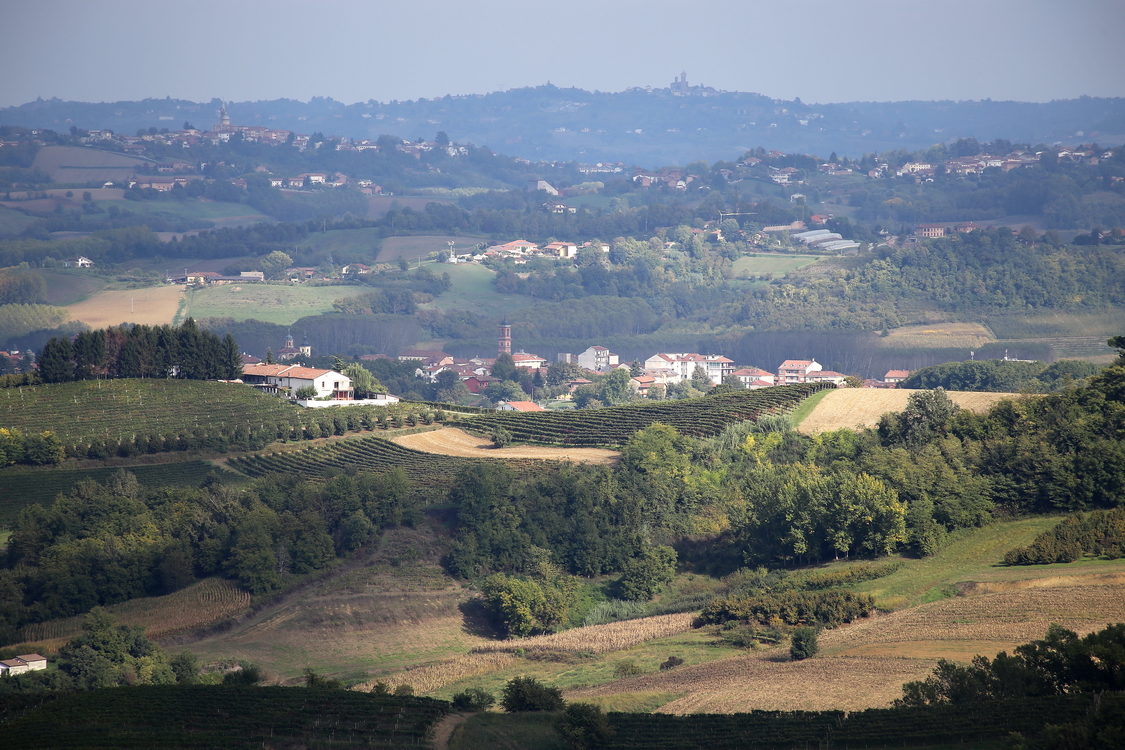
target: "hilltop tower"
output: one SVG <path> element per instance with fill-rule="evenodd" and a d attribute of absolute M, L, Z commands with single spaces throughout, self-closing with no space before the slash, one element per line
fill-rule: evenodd
<path fill-rule="evenodd" d="M 221 102 L 220 117 L 219 128 L 225 128 L 230 126 L 231 122 L 225 106 L 225 102 Z"/>
<path fill-rule="evenodd" d="M 506 321 L 501 323 L 499 327 L 498 354 L 511 354 L 512 349 L 511 326 Z"/>
<path fill-rule="evenodd" d="M 305 357 L 311 358 L 311 345 L 308 340 L 305 334 L 300 349 L 301 355 Z"/>

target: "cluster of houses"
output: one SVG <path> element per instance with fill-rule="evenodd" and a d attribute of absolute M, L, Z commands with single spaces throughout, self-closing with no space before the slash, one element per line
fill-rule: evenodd
<path fill-rule="evenodd" d="M 47 659 L 39 654 L 24 654 L 5 660 L 0 660 L 0 677 L 47 669 Z"/>
<path fill-rule="evenodd" d="M 605 374 L 618 368 L 632 372 L 638 364 L 641 371 L 630 378 L 630 388 L 642 397 L 648 397 L 655 386 L 665 387 L 692 380 L 700 369 L 713 386 L 736 380 L 749 390 L 799 383 L 829 383 L 842 388 L 848 379 L 845 374 L 825 369 L 815 360 L 785 360 L 775 373 L 757 367 L 738 367 L 730 358 L 715 354 L 659 352 L 639 363 L 622 363 L 619 356 L 605 347 L 594 345 L 577 354 L 559 353 L 556 361 L 574 364 L 593 375 Z M 495 359 L 485 358 L 458 359 L 442 351 L 430 350 L 410 350 L 398 355 L 398 361 L 417 363 L 416 375 L 434 383 L 442 373 L 453 372 L 471 393 L 478 394 L 498 379 L 490 375 Z M 547 358 L 521 351 L 511 352 L 510 326 L 500 325 L 499 349 L 500 353 L 510 353 L 515 365 L 531 374 L 547 370 Z M 863 386 L 873 388 L 893 388 L 911 373 L 905 370 L 891 370 L 880 380 L 865 380 Z M 541 408 L 529 402 L 511 402 L 500 407 L 528 411 Z M 580 377 L 568 382 L 570 392 L 593 381 Z"/>
<path fill-rule="evenodd" d="M 471 253 L 450 256 L 449 261 L 454 263 L 463 262 L 480 261 L 491 258 L 515 258 L 517 263 L 533 257 L 575 258 L 582 249 L 593 248 L 603 253 L 608 253 L 611 249 L 609 244 L 587 242 L 580 244 L 562 241 L 551 242 L 543 245 L 520 239 L 505 243 L 491 246 L 478 253 Z"/>

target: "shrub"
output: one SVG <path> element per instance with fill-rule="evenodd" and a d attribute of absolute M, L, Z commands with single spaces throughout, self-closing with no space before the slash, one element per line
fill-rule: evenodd
<path fill-rule="evenodd" d="M 371 689 L 370 693 L 377 695 L 390 695 L 390 687 L 386 682 L 378 681 Z"/>
<path fill-rule="evenodd" d="M 498 427 L 492 434 L 492 440 L 495 448 L 503 448 L 511 445 L 513 438 L 511 433 L 506 429 L 502 427 Z"/>
<path fill-rule="evenodd" d="M 495 704 L 495 697 L 490 693 L 480 688 L 470 688 L 462 692 L 454 695 L 452 699 L 452 704 L 454 709 L 460 711 L 482 711 L 486 710 Z"/>
<path fill-rule="evenodd" d="M 659 666 L 661 671 L 666 671 L 682 665 L 684 663 L 683 659 L 675 656 L 669 656 L 669 658 Z"/>
<path fill-rule="evenodd" d="M 561 689 L 547 686 L 532 677 L 520 676 L 512 679 L 504 686 L 501 706 L 508 712 L 551 711 L 560 710 L 564 704 Z"/>
<path fill-rule="evenodd" d="M 402 697 L 414 695 L 414 687 L 408 684 L 400 684 L 394 688 L 394 695 Z"/>
<path fill-rule="evenodd" d="M 569 704 L 556 724 L 556 729 L 570 747 L 582 750 L 602 746 L 614 733 L 607 718 L 599 706 L 591 704 L 578 702 Z"/>
<path fill-rule="evenodd" d="M 790 655 L 793 660 L 803 660 L 814 656 L 819 652 L 818 635 L 816 628 L 807 626 L 796 629 L 791 638 Z"/>
<path fill-rule="evenodd" d="M 619 678 L 633 676 L 641 674 L 643 670 L 632 660 L 623 660 L 616 663 L 614 669 L 614 675 Z"/>

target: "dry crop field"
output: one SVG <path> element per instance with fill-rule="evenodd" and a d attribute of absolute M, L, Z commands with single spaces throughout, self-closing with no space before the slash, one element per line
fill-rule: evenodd
<path fill-rule="evenodd" d="M 572 461 L 581 463 L 612 464 L 621 456 L 619 452 L 604 449 L 584 448 L 563 448 L 540 446 L 521 446 L 498 449 L 493 447 L 490 440 L 471 435 L 457 428 L 445 428 L 439 430 L 391 438 L 392 442 L 415 450 L 451 456 L 477 458 L 516 458 Z"/>
<path fill-rule="evenodd" d="M 182 299 L 183 287 L 174 284 L 134 290 L 110 290 L 97 293 L 83 301 L 69 306 L 72 319 L 84 322 L 96 329 L 114 326 L 124 323 L 136 323 L 150 325 L 172 324 Z"/>
<path fill-rule="evenodd" d="M 660 707 L 660 713 L 735 712 L 750 710 L 854 710 L 884 706 L 900 696 L 903 682 L 927 677 L 939 657 L 964 661 L 979 653 L 989 655 L 1041 637 L 1053 621 L 1082 634 L 1125 620 L 1125 573 L 1040 578 L 1038 585 L 980 595 L 960 596 L 889 614 L 872 617 L 820 634 L 821 656 L 804 661 L 790 662 L 784 648 L 768 649 L 665 672 L 638 676 L 572 692 L 569 698 L 639 692 L 678 693 L 682 696 Z"/>
<path fill-rule="evenodd" d="M 189 587 L 165 596 L 136 599 L 105 608 L 118 624 L 144 627 L 147 636 L 156 639 L 205 627 L 245 612 L 250 607 L 250 595 L 228 580 L 214 578 L 201 581 Z M 83 615 L 24 626 L 20 634 L 25 640 L 24 650 L 56 651 L 68 640 L 81 633 Z"/>
<path fill-rule="evenodd" d="M 939 323 L 935 324 L 908 326 L 891 330 L 886 337 L 879 341 L 884 348 L 958 348 L 973 349 L 995 340 L 986 327 L 977 323 Z"/>
<path fill-rule="evenodd" d="M 576 628 L 553 634 L 522 639 L 491 643 L 473 648 L 474 653 L 506 652 L 513 653 L 518 649 L 527 652 L 558 652 L 563 651 L 605 653 L 622 650 L 647 641 L 663 638 L 690 630 L 696 617 L 696 613 L 677 613 Z"/>
<path fill-rule="evenodd" d="M 812 434 L 844 428 L 875 427 L 883 413 L 902 411 L 906 407 L 909 395 L 917 391 L 904 389 L 843 388 L 830 392 L 820 400 L 809 415 L 797 427 L 804 434 Z M 949 397 L 961 407 L 977 413 L 985 412 L 1001 400 L 1019 397 L 1018 394 L 1000 393 L 947 391 Z"/>
<path fill-rule="evenodd" d="M 376 551 L 354 559 L 323 580 L 305 586 L 229 629 L 185 645 L 205 662 L 232 658 L 249 660 L 265 669 L 271 681 L 296 684 L 306 666 L 349 683 L 381 677 L 415 665 L 444 661 L 488 641 L 469 626 L 460 608 L 470 595 L 436 564 L 445 550 L 442 540 L 429 529 L 398 528 L 386 532 Z"/>

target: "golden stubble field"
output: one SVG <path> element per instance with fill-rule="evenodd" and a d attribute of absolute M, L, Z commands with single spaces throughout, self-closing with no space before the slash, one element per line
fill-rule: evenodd
<path fill-rule="evenodd" d="M 78 303 L 68 306 L 72 319 L 86 323 L 95 329 L 115 326 L 125 323 L 152 325 L 172 324 L 180 305 L 184 288 L 178 285 L 165 285 L 133 290 L 111 290 L 99 292 Z"/>
<path fill-rule="evenodd" d="M 817 403 L 810 414 L 798 426 L 799 431 L 806 434 L 812 434 L 844 428 L 875 427 L 880 417 L 887 412 L 899 412 L 906 408 L 909 396 L 916 390 L 900 389 L 841 388 L 829 393 Z M 947 391 L 948 396 L 961 407 L 977 413 L 987 412 L 995 403 L 1005 399 L 1020 398 L 1019 394 Z"/>
<path fill-rule="evenodd" d="M 855 710 L 884 706 L 900 696 L 903 682 L 925 678 L 940 658 L 966 661 L 979 652 L 989 656 L 1043 636 L 1050 623 L 1057 623 L 1083 634 L 1125 620 L 1125 572 L 1041 579 L 1038 583 L 994 583 L 979 590 L 1011 588 L 978 595 L 959 596 L 888 614 L 880 615 L 820 634 L 821 656 L 804 661 L 791 662 L 784 647 L 749 653 L 661 673 L 638 676 L 568 693 L 568 699 L 626 693 L 672 693 L 681 696 L 659 708 L 662 713 L 733 712 L 752 710 Z"/>
<path fill-rule="evenodd" d="M 621 457 L 619 452 L 604 449 L 584 448 L 561 448 L 546 446 L 519 446 L 499 449 L 493 447 L 489 439 L 475 436 L 455 428 L 444 428 L 438 430 L 391 438 L 392 442 L 416 450 L 444 455 L 475 458 L 525 458 L 549 460 L 560 460 L 596 464 L 613 464 Z"/>

